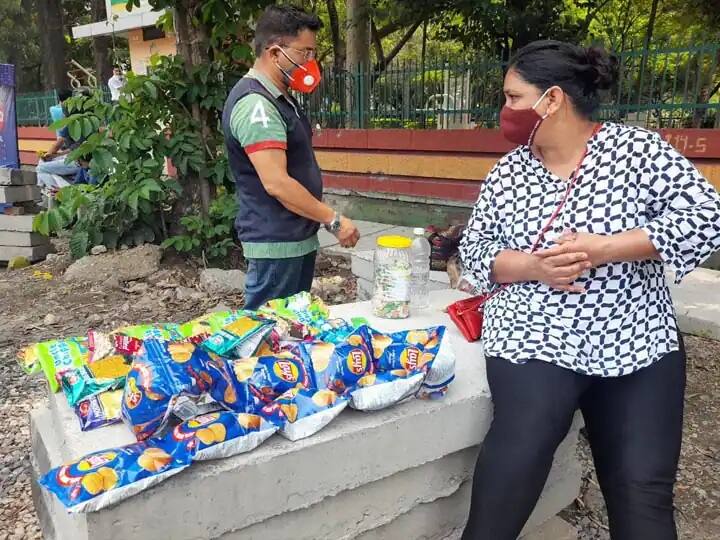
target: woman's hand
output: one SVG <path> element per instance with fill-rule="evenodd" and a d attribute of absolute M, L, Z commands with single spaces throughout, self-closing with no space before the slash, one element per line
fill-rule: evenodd
<path fill-rule="evenodd" d="M 553 288 L 563 291 L 577 293 L 584 293 L 584 287 L 573 284 L 579 277 L 592 267 L 588 254 L 567 244 L 554 247 L 534 254 L 533 275 L 533 280 L 542 282 Z"/>
<path fill-rule="evenodd" d="M 557 245 L 545 250 L 537 251 L 536 256 L 543 258 L 547 258 L 571 252 L 585 253 L 592 268 L 594 268 L 610 262 L 610 249 L 612 240 L 612 236 L 607 236 L 583 232 L 579 232 L 565 231 L 557 240 Z"/>

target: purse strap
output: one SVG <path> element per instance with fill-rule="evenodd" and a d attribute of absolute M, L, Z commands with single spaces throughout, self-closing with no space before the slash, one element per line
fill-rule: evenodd
<path fill-rule="evenodd" d="M 568 182 L 568 186 L 563 197 L 546 224 L 539 233 L 529 253 L 532 254 L 536 251 L 545 235 L 551 228 L 569 198 L 571 192 L 576 183 L 581 169 L 588 154 L 588 147 L 587 144 Z M 487 295 L 475 309 L 481 306 L 508 288 L 510 284 L 504 284 Z M 602 128 L 602 123 L 597 123 L 594 128 L 590 138 L 591 140 Z M 461 315 L 470 311 L 473 309 L 467 309 L 459 313 Z"/>

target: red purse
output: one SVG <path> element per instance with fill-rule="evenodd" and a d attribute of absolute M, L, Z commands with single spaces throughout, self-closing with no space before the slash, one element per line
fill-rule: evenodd
<path fill-rule="evenodd" d="M 509 284 L 505 284 L 489 294 L 480 295 L 458 301 L 447 307 L 446 312 L 469 343 L 481 339 L 483 323 L 483 307 L 485 303 L 507 288 Z M 580 169 L 587 154 L 587 146 L 570 179 L 565 195 L 540 233 L 531 249 L 530 254 L 534 253 L 539 246 L 544 236 L 550 228 L 564 206 L 575 183 Z M 596 135 L 602 125 L 597 124 L 591 138 Z"/>

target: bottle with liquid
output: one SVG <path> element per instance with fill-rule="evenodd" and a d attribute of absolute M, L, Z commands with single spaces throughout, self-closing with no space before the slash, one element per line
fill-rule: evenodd
<path fill-rule="evenodd" d="M 414 236 L 410 250 L 411 268 L 411 282 L 410 305 L 411 309 L 422 310 L 429 308 L 430 255 L 431 257 L 431 247 L 429 242 L 425 236 L 425 232 L 423 228 L 415 228 L 413 232 Z"/>

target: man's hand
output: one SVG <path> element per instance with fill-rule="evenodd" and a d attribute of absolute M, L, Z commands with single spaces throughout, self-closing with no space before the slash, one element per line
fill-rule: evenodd
<path fill-rule="evenodd" d="M 340 227 L 336 234 L 337 237 L 342 247 L 351 248 L 355 246 L 360 238 L 360 234 L 357 228 L 351 220 L 342 216 L 340 219 Z"/>
<path fill-rule="evenodd" d="M 579 277 L 593 266 L 587 253 L 578 250 L 568 242 L 534 254 L 535 261 L 533 267 L 534 279 L 562 291 L 579 293 L 584 292 L 584 288 L 573 284 Z"/>

